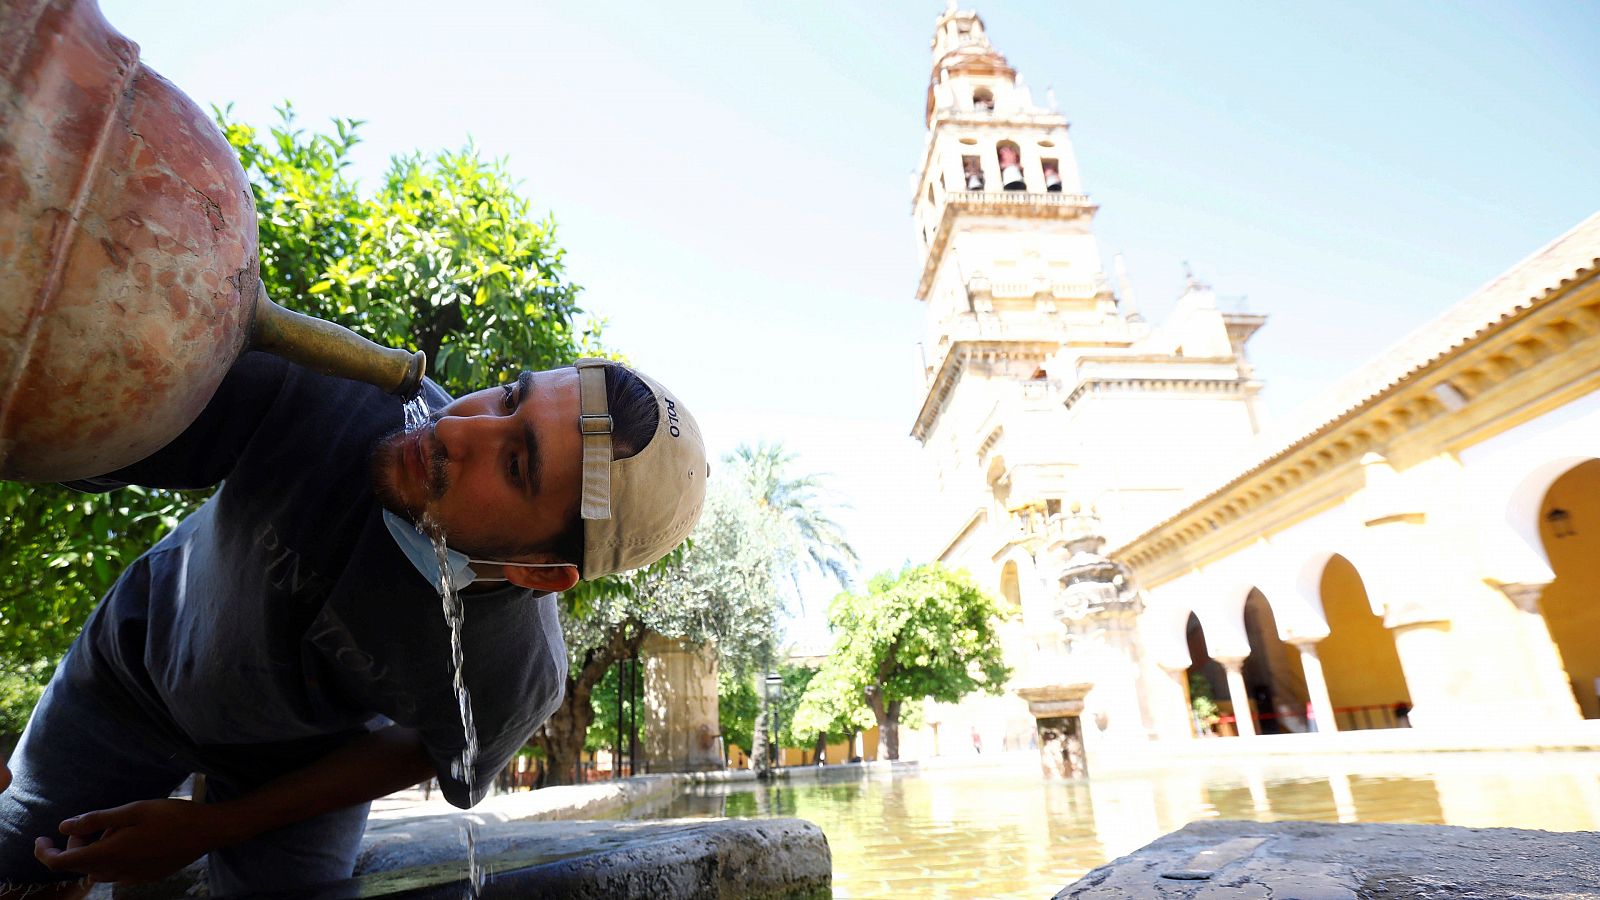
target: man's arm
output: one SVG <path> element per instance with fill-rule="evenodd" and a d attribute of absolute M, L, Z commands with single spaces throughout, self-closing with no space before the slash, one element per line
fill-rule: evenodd
<path fill-rule="evenodd" d="M 35 856 L 53 871 L 84 873 L 96 882 L 153 880 L 162 878 L 212 850 L 245 842 L 265 832 L 383 796 L 430 778 L 435 771 L 420 737 L 413 730 L 392 726 L 359 737 L 307 767 L 281 777 L 238 799 L 212 804 L 170 799 L 143 801 L 75 816 L 60 824 L 61 834 L 93 841 L 62 851 L 41 836 L 36 842 Z"/>

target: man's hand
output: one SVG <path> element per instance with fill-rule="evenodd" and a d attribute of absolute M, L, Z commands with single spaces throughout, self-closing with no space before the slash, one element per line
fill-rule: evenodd
<path fill-rule="evenodd" d="M 35 857 L 52 871 L 82 873 L 92 882 L 153 881 L 171 874 L 228 841 L 214 808 L 186 800 L 163 799 L 136 802 L 111 809 L 90 812 L 62 821 L 59 831 L 68 837 L 67 849 L 57 849 L 49 838 L 41 837 L 35 841 Z"/>
<path fill-rule="evenodd" d="M 83 873 L 93 882 L 148 881 L 163 878 L 212 850 L 245 842 L 268 831 L 387 795 L 425 779 L 435 771 L 418 733 L 395 725 L 360 736 L 304 768 L 282 776 L 240 798 L 214 804 L 168 799 L 142 801 L 77 816 L 62 822 L 59 830 L 69 838 L 64 851 L 42 836 L 35 841 L 35 856 L 52 871 Z"/>

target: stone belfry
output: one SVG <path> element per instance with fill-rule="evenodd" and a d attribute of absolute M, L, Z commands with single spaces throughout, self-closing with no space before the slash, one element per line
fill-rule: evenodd
<path fill-rule="evenodd" d="M 1097 207 L 1083 190 L 1065 116 L 1050 101 L 1038 106 L 1021 76 L 991 42 L 981 17 L 952 4 L 936 21 L 925 111 L 928 131 L 914 188 L 913 215 L 921 263 L 915 295 L 926 306 L 926 335 L 922 346 L 925 392 L 911 432 L 929 452 L 938 481 L 937 500 L 920 515 L 939 517 L 938 560 L 967 569 L 1016 612 L 1005 639 L 1017 689 L 1087 684 L 1085 743 L 1144 737 L 1136 588 L 1117 583 L 1114 622 L 1103 606 L 1063 601 L 1076 576 L 1069 563 L 1084 522 L 1094 521 L 1098 540 L 1113 549 L 1152 526 L 1236 461 L 1257 429 L 1258 388 L 1244 345 L 1265 317 L 1221 310 L 1211 288 L 1191 274 L 1173 312 L 1161 323 L 1147 322 L 1137 309 L 1119 256 L 1114 291 L 1092 229 Z M 1013 695 L 994 701 L 973 700 L 941 713 L 957 732 L 971 726 L 989 742 L 1031 740 L 1033 722 L 1020 698 Z"/>

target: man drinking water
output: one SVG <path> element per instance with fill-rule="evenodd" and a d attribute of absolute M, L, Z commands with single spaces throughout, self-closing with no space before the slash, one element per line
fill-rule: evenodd
<path fill-rule="evenodd" d="M 87 622 L 42 697 L 9 764 L 11 783 L 0 795 L 0 897 L 77 896 L 84 881 L 154 880 L 208 854 L 211 894 L 294 889 L 351 876 L 371 800 L 435 776 L 450 803 L 465 809 L 483 798 L 490 780 L 560 704 L 568 664 L 553 595 L 583 581 L 649 564 L 679 545 L 699 517 L 708 469 L 699 427 L 680 401 L 658 383 L 620 364 L 592 359 L 451 399 L 430 382 L 424 385 L 432 414 L 420 429 L 403 430 L 401 402 L 368 385 L 322 376 L 272 356 L 249 352 L 236 364 L 198 420 L 160 452 L 117 472 L 71 485 L 96 492 L 130 484 L 177 489 L 221 486 L 206 503 L 124 571 Z M 477 779 L 455 766 L 465 743 L 452 672 L 450 634 L 438 602 L 444 578 L 463 594 L 463 674 L 479 739 Z M 192 772 L 206 775 L 205 802 L 167 799 Z M 437 555 L 423 522 L 445 536 L 449 553 Z"/>

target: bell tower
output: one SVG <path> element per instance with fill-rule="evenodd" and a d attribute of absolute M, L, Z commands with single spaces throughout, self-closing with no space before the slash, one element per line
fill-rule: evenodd
<path fill-rule="evenodd" d="M 1109 676 L 1104 654 L 1073 654 L 1070 623 L 1061 614 L 1071 574 L 1072 523 L 1089 515 L 1110 549 L 1143 532 L 1241 453 L 1257 429 L 1256 399 L 1259 389 L 1244 346 L 1266 317 L 1222 310 L 1210 287 L 1191 274 L 1172 314 L 1154 324 L 1134 310 L 1125 266 L 1117 259 L 1117 291 L 1107 277 L 1092 226 L 1098 208 L 1083 189 L 1066 119 L 1050 91 L 1041 107 L 1019 73 L 996 48 L 981 17 L 953 4 L 936 20 L 925 109 L 927 131 L 911 201 L 920 264 L 914 296 L 925 305 L 924 393 L 910 433 L 925 446 L 938 477 L 936 498 L 922 514 L 940 521 L 936 559 L 964 568 L 1021 614 L 1010 626 L 1006 649 L 1018 685 L 1090 685 Z M 1097 716 L 1099 738 L 1144 734 L 1132 679 L 1139 666 L 1136 638 L 1119 647 L 1118 689 L 1090 690 L 1085 714 Z M 1025 706 L 1011 696 L 967 719 L 996 739 L 1023 739 L 1034 726 Z M 1136 611 L 1140 602 L 1130 593 L 1125 606 Z"/>
<path fill-rule="evenodd" d="M 1055 109 L 1037 105 L 1023 78 L 991 42 L 979 14 L 950 6 L 936 23 L 926 104 L 927 134 L 912 207 L 921 265 L 915 295 L 926 307 L 925 395 L 911 433 L 934 452 L 945 493 L 970 496 L 1001 522 L 1016 504 L 1038 500 L 1094 499 L 1060 481 L 1071 459 L 1070 442 L 1037 430 L 1059 416 L 1032 417 L 1008 423 L 970 421 L 981 407 L 998 412 L 997 401 L 1017 400 L 1036 413 L 1060 405 L 1061 381 L 1055 370 L 1063 350 L 1078 352 L 1125 350 L 1151 331 L 1138 317 L 1124 317 L 1102 266 L 1092 224 L 1097 207 L 1083 191 L 1065 116 Z M 1019 469 L 1019 439 L 1024 437 L 1029 461 Z M 980 470 L 957 474 L 975 461 Z"/>
<path fill-rule="evenodd" d="M 930 305 L 930 348 L 939 346 L 939 326 L 953 313 L 991 311 L 1018 325 L 1035 313 L 1115 313 L 1090 227 L 1095 207 L 1083 193 L 1064 115 L 1037 105 L 1022 78 L 988 40 L 982 19 L 974 12 L 951 9 L 939 18 L 932 46 L 932 65 L 926 103 L 927 137 L 914 208 L 922 265 L 916 296 Z"/>

